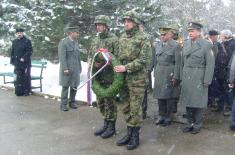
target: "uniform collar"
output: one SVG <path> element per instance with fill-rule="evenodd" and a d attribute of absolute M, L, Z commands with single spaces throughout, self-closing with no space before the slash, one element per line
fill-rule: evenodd
<path fill-rule="evenodd" d="M 98 33 L 98 36 L 101 38 L 99 39 L 104 39 L 108 37 L 108 32 L 103 32 L 105 33 Z"/>
<path fill-rule="evenodd" d="M 135 35 L 139 30 L 139 28 L 137 27 L 135 27 L 129 30 L 126 30 L 126 33 L 127 37 L 131 37 Z"/>

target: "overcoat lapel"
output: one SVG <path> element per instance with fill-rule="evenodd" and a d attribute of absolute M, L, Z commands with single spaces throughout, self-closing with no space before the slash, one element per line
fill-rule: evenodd
<path fill-rule="evenodd" d="M 192 44 L 190 41 L 188 44 L 187 43 L 184 49 L 183 55 L 186 56 L 190 55 L 195 52 L 198 51 L 201 47 L 201 45 L 200 44 L 198 39 L 196 42 Z"/>

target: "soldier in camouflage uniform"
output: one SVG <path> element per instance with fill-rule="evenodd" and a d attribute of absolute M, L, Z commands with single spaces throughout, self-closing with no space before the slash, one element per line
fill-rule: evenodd
<path fill-rule="evenodd" d="M 149 54 L 148 54 L 151 49 L 150 43 L 148 38 L 141 31 L 140 33 L 138 25 L 139 23 L 139 17 L 136 12 L 132 11 L 128 11 L 123 18 L 124 25 L 125 29 L 125 33 L 120 37 L 119 44 L 119 50 L 118 57 L 123 65 L 114 66 L 114 70 L 117 72 L 124 73 L 125 75 L 125 84 L 122 93 L 119 93 L 125 95 L 121 104 L 120 102 L 121 109 L 125 117 L 127 125 L 127 134 L 121 139 L 117 141 L 117 146 L 127 145 L 127 150 L 132 150 L 138 147 L 139 143 L 139 134 L 140 126 L 142 123 L 142 104 L 145 90 L 146 86 L 147 75 L 147 71 L 146 67 L 149 62 Z"/>
<path fill-rule="evenodd" d="M 148 71 L 147 78 L 147 83 L 146 88 L 144 94 L 144 98 L 142 104 L 143 115 L 143 119 L 146 119 L 147 115 L 148 101 L 148 92 L 152 92 L 152 82 L 151 73 L 153 69 L 152 68 L 151 64 L 147 64 L 147 66 L 146 66 Z M 155 51 L 154 39 L 153 36 L 152 36 L 147 33 L 146 34 L 145 27 L 145 23 L 142 19 L 139 25 L 139 28 L 142 33 L 143 31 L 143 35 L 144 33 L 148 39 L 149 38 L 150 43 L 151 45 L 151 49 L 148 54 L 149 54 L 148 58 L 152 58 L 152 55 L 154 55 Z"/>
<path fill-rule="evenodd" d="M 88 62 L 90 63 L 93 56 L 98 50 L 100 48 L 105 48 L 110 52 L 115 55 L 117 55 L 116 54 L 118 50 L 118 39 L 115 35 L 110 33 L 109 29 L 111 25 L 111 21 L 109 17 L 104 15 L 100 15 L 95 18 L 94 24 L 95 22 L 97 33 L 98 31 L 97 37 L 95 37 L 91 45 L 91 49 L 88 58 Z M 94 135 L 99 136 L 103 138 L 108 138 L 114 135 L 115 133 L 115 124 L 117 116 L 117 108 L 113 98 L 99 98 L 99 96 L 97 96 L 98 104 L 98 106 L 103 117 L 104 121 L 104 125 L 99 129 L 94 132 Z M 96 77 L 96 79 L 100 81 L 101 84 L 107 86 L 107 87 L 111 84 L 113 80 L 112 77 L 106 76 L 113 70 L 112 66 L 107 66 L 106 68 L 99 73 Z M 101 67 L 101 64 L 97 63 L 94 65 L 98 68 Z"/>
<path fill-rule="evenodd" d="M 154 66 L 154 75 L 155 79 L 154 86 L 154 93 L 153 91 L 154 98 L 158 99 L 159 113 L 160 116 L 156 123 L 156 125 L 167 126 L 171 124 L 172 119 L 172 115 L 175 102 L 175 98 L 179 97 L 178 83 L 180 75 L 180 53 L 181 49 L 174 39 L 173 41 L 174 33 L 174 29 L 170 27 L 162 27 L 161 29 L 160 27 L 161 40 L 160 44 L 156 47 L 155 62 L 153 62 Z"/>

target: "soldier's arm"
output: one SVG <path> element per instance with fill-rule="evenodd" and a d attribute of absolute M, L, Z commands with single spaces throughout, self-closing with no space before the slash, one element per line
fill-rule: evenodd
<path fill-rule="evenodd" d="M 62 70 L 68 70 L 68 65 L 66 57 L 66 47 L 63 40 L 59 43 L 58 49 L 60 64 L 60 65 L 62 68 Z"/>
<path fill-rule="evenodd" d="M 116 56 L 118 56 L 119 52 L 119 42 L 117 37 L 116 37 L 113 42 L 113 52 L 112 53 Z"/>
<path fill-rule="evenodd" d="M 144 67 L 146 67 L 147 62 L 148 64 L 148 59 L 151 59 L 149 58 L 148 57 L 149 54 L 147 53 L 151 50 L 150 47 L 151 49 L 150 43 L 146 40 L 147 41 L 143 41 L 142 44 L 140 53 L 138 58 L 137 58 L 131 62 L 125 65 L 126 71 L 130 73 L 135 72 L 142 69 Z"/>
<path fill-rule="evenodd" d="M 181 49 L 178 45 L 177 48 L 175 50 L 175 55 L 174 53 L 175 59 L 174 74 L 173 78 L 177 79 L 178 81 L 180 78 L 180 74 L 181 60 Z"/>
<path fill-rule="evenodd" d="M 182 81 L 183 72 L 184 62 L 183 49 L 182 50 L 180 54 L 181 58 L 180 63 L 180 75 L 179 80 Z"/>
<path fill-rule="evenodd" d="M 206 85 L 210 85 L 212 81 L 213 73 L 214 73 L 215 59 L 213 53 L 213 52 L 210 47 L 208 51 L 207 50 L 205 54 L 206 62 L 205 74 L 203 83 Z"/>
<path fill-rule="evenodd" d="M 81 74 L 82 70 L 81 59 L 80 51 L 79 49 L 78 56 L 79 68 Z"/>
<path fill-rule="evenodd" d="M 155 65 L 156 57 L 156 49 L 154 48 L 152 48 L 152 52 L 151 61 L 150 65 L 149 70 L 152 71 Z"/>

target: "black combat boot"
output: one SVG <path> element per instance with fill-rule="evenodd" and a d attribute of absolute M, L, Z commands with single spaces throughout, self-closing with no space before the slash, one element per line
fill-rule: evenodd
<path fill-rule="evenodd" d="M 77 93 L 77 88 L 70 88 L 69 104 L 69 107 L 72 109 L 77 109 L 78 107 L 77 103 L 75 101 L 76 91 Z"/>
<path fill-rule="evenodd" d="M 129 142 L 127 146 L 127 150 L 132 150 L 136 149 L 139 145 L 139 133 L 140 127 L 133 127 L 133 129 L 131 137 Z"/>
<path fill-rule="evenodd" d="M 70 102 L 69 105 L 70 108 L 73 109 L 77 109 L 78 107 L 77 103 L 75 102 Z"/>
<path fill-rule="evenodd" d="M 95 137 L 96 136 L 100 136 L 103 132 L 104 133 L 108 126 L 108 121 L 106 120 L 104 120 L 104 125 L 99 129 L 94 132 Z"/>
<path fill-rule="evenodd" d="M 119 140 L 118 140 L 116 144 L 118 145 L 116 146 L 120 146 L 127 145 L 129 142 L 131 137 L 132 131 L 133 128 L 129 126 L 127 126 L 127 135 L 126 135 L 122 138 Z"/>
<path fill-rule="evenodd" d="M 108 138 L 114 135 L 116 131 L 115 128 L 115 122 L 117 121 L 108 121 L 108 126 L 106 130 L 101 134 L 101 137 L 105 139 L 106 138 Z"/>
<path fill-rule="evenodd" d="M 68 111 L 69 109 L 67 105 L 68 104 L 61 104 L 60 108 L 62 112 L 63 111 Z"/>

